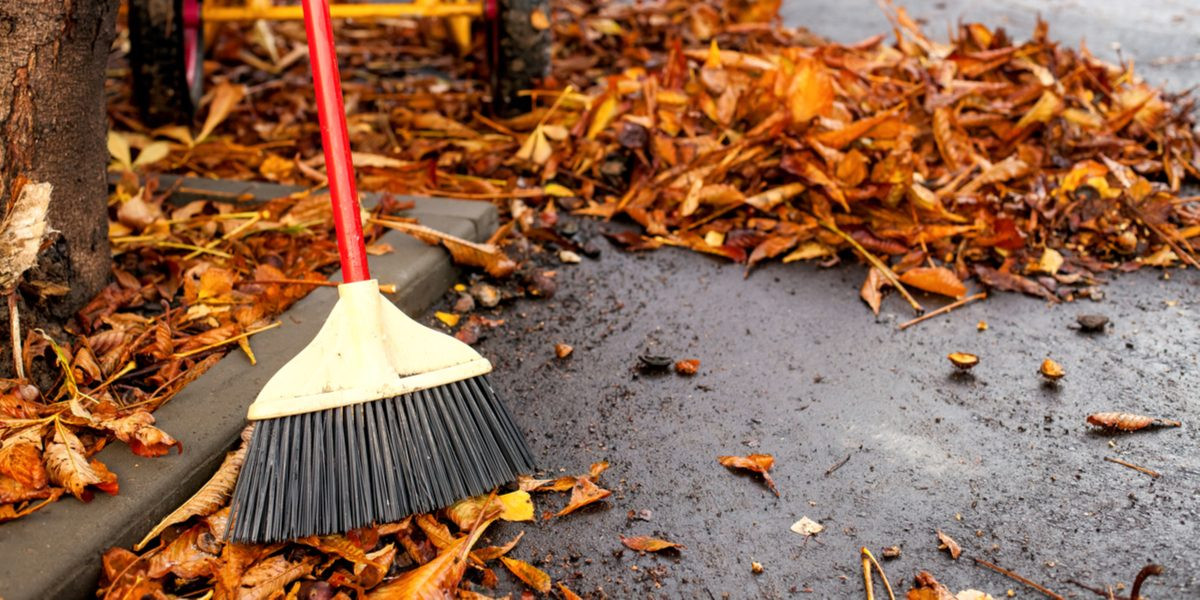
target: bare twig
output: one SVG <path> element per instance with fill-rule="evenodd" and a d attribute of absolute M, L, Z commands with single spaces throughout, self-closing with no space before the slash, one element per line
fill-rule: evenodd
<path fill-rule="evenodd" d="M 1103 460 L 1124 466 L 1151 476 L 1153 478 L 1159 478 L 1162 474 L 1151 469 L 1134 464 L 1119 459 L 1106 456 Z"/>
<path fill-rule="evenodd" d="M 833 465 L 824 473 L 824 476 L 828 477 L 834 472 L 839 469 L 843 466 L 848 463 L 854 453 L 850 453 L 844 458 Z"/>
<path fill-rule="evenodd" d="M 1162 566 L 1155 564 L 1149 564 L 1140 570 L 1136 576 L 1132 588 L 1130 596 L 1131 600 L 1141 600 L 1140 590 L 1146 578 L 1153 575 L 1161 575 L 1164 570 Z"/>
<path fill-rule="evenodd" d="M 987 296 L 987 292 L 981 292 L 946 305 L 919 317 L 913 319 L 899 325 L 898 329 L 903 330 L 926 320 L 951 311 L 955 309 L 977 300 L 985 299 Z"/>
<path fill-rule="evenodd" d="M 1055 600 L 1064 600 L 1063 596 L 1056 593 L 1043 586 L 1032 581 L 1012 571 L 1005 569 L 985 560 L 977 558 L 972 558 L 976 564 L 981 565 L 1004 575 L 1014 580 L 1033 588 L 1038 591 Z"/>
<path fill-rule="evenodd" d="M 880 270 L 889 283 L 901 293 L 918 314 L 923 313 L 924 309 L 907 290 L 896 275 L 887 264 L 872 254 L 854 239 L 839 228 L 833 222 L 817 219 L 821 226 L 840 237 L 849 244 L 873 266 Z"/>
<path fill-rule="evenodd" d="M 17 298 L 17 293 L 15 289 L 7 296 L 8 309 L 10 324 L 10 329 L 15 373 L 18 379 L 25 379 L 23 360 L 22 345 Z"/>
<path fill-rule="evenodd" d="M 871 563 L 864 551 L 861 556 L 861 560 L 863 571 L 863 576 L 866 595 L 866 600 L 874 600 L 873 583 L 871 573 Z M 863 551 L 867 550 L 864 546 Z"/>
<path fill-rule="evenodd" d="M 864 546 L 860 549 L 863 557 L 864 564 L 869 560 L 870 564 L 878 571 L 887 591 L 890 600 L 896 600 L 892 587 L 882 567 L 868 548 Z M 869 570 L 864 565 L 864 572 Z M 871 588 L 868 583 L 868 592 Z"/>

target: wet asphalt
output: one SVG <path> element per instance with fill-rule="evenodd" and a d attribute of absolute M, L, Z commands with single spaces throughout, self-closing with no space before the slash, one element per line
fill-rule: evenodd
<path fill-rule="evenodd" d="M 883 562 L 899 592 L 919 570 L 928 570 L 953 590 L 976 588 L 998 597 L 1041 598 L 1042 594 L 972 562 L 981 557 L 1072 598 L 1098 598 L 1069 580 L 1127 595 L 1135 572 L 1151 561 L 1167 568 L 1142 591 L 1149 598 L 1200 598 L 1200 404 L 1198 273 L 1150 270 L 1112 278 L 1103 300 L 1051 305 L 1036 299 L 1003 293 L 901 332 L 896 325 L 914 316 L 902 299 L 889 295 L 878 319 L 856 298 L 865 270 L 851 258 L 838 267 L 770 264 L 745 277 L 742 267 L 677 249 L 630 255 L 601 241 L 601 258 L 558 267 L 559 294 L 549 300 L 520 300 L 485 313 L 506 321 L 477 347 L 497 365 L 494 377 L 549 476 L 584 473 L 593 461 L 608 460 L 612 466 L 599 481 L 614 493 L 608 500 L 565 517 L 541 520 L 566 504 L 567 494 L 538 495 L 538 524 L 501 524 L 488 535 L 493 543 L 527 531 L 513 555 L 536 563 L 578 593 L 604 598 L 863 598 L 859 548 L 902 547 L 901 558 Z M 1051 22 L 1051 36 L 1073 44 L 1083 39 L 1101 57 L 1136 59 L 1144 76 L 1178 91 L 1199 82 L 1200 2 L 969 1 L 905 3 L 936 37 L 961 18 L 1006 26 L 1018 39 L 1028 34 L 1038 14 Z M 890 29 L 872 0 L 785 2 L 785 19 L 848 43 Z M 1184 427 L 1115 435 L 1096 432 L 1084 422 L 1089 412 L 1121 410 L 1180 419 Z M 778 499 L 756 477 L 737 474 L 716 464 L 718 454 L 773 453 Z M 701 360 L 695 377 L 635 372 L 639 353 Z M 621 536 L 654 535 L 686 545 L 680 553 L 642 556 L 621 546 Z M 1100 312 L 1113 320 L 1105 334 L 1085 334 L 1073 328 L 1077 314 Z M 979 354 L 982 363 L 967 375 L 956 373 L 945 357 L 954 350 Z M 1068 374 L 1058 384 L 1046 384 L 1036 371 L 1047 356 L 1061 363 Z M 803 515 L 823 524 L 826 530 L 810 539 L 788 530 Z M 956 539 L 964 550 L 957 562 L 938 549 L 936 529 Z M 1157 479 L 1105 459 L 1118 458 L 1162 473 Z M 555 359 L 553 345 L 562 342 L 576 348 L 570 359 Z M 522 589 L 502 573 L 501 594 Z M 587 222 L 584 232 L 613 226 Z M 931 309 L 943 301 L 919 297 Z"/>
<path fill-rule="evenodd" d="M 1200 461 L 1197 413 L 1200 278 L 1194 271 L 1144 272 L 1121 276 L 1104 288 L 1104 300 L 1059 304 L 1003 293 L 900 332 L 896 326 L 914 315 L 902 298 L 889 296 L 878 319 L 856 297 L 866 270 L 851 259 L 839 267 L 769 264 L 743 279 L 744 268 L 676 248 L 631 255 L 603 242 L 600 259 L 556 267 L 560 291 L 550 300 L 520 300 L 483 313 L 506 321 L 477 346 L 497 366 L 493 377 L 549 476 L 584 473 L 597 460 L 612 463 L 599 482 L 614 493 L 608 500 L 559 519 L 541 520 L 566 504 L 567 494 L 537 495 L 538 524 L 502 524 L 488 534 L 495 544 L 527 531 L 513 556 L 535 562 L 575 591 L 601 598 L 863 598 L 859 548 L 902 547 L 901 558 L 884 563 L 894 583 L 904 586 L 918 570 L 928 570 L 956 591 L 974 586 L 1001 598 L 1010 588 L 1026 599 L 1041 595 L 971 562 L 977 556 L 1028 577 L 1068 597 L 1092 597 L 1067 580 L 1098 586 L 1125 582 L 1150 561 L 1168 570 L 1145 591 L 1149 598 L 1199 598 Z M 1184 427 L 1115 435 L 1094 432 L 1084 421 L 1087 414 L 1114 409 L 1181 419 Z M 716 456 L 773 453 L 779 499 L 756 477 L 734 473 L 717 464 Z M 635 369 L 641 353 L 701 360 L 698 375 L 644 374 Z M 653 535 L 686 545 L 679 554 L 641 555 L 622 548 L 621 536 Z M 1103 334 L 1085 334 L 1074 328 L 1077 314 L 1102 313 L 1113 321 Z M 959 374 L 945 357 L 954 350 L 978 354 L 982 362 L 968 374 Z M 957 562 L 936 548 L 938 528 L 962 544 L 963 556 Z M 1068 373 L 1056 385 L 1043 382 L 1037 368 L 1049 356 Z M 809 539 L 788 530 L 803 515 L 825 525 L 825 531 Z M 1104 460 L 1116 458 L 1160 472 L 1158 479 Z M 565 361 L 554 357 L 554 343 L 569 343 L 575 350 Z M 918 298 L 930 309 L 942 302 L 926 295 Z M 762 563 L 764 572 L 752 575 L 751 561 Z"/>

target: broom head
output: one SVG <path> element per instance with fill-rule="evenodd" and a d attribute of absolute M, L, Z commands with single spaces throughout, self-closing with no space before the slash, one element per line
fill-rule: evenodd
<path fill-rule="evenodd" d="M 227 536 L 236 542 L 259 543 L 342 532 L 446 506 L 460 499 L 485 493 L 533 469 L 533 460 L 521 434 L 487 379 L 492 364 L 466 344 L 416 323 L 380 294 L 376 280 L 339 285 L 339 300 L 314 340 L 270 379 L 248 411 L 249 420 L 257 422 L 232 500 Z"/>

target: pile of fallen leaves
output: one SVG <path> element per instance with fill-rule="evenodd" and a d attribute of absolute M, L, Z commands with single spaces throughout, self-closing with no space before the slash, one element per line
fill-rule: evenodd
<path fill-rule="evenodd" d="M 1200 176 L 1191 100 L 1155 89 L 1137 77 L 1133 65 L 1113 65 L 1052 42 L 1043 22 L 1024 43 L 979 24 L 962 24 L 948 44 L 928 39 L 901 8 L 892 11 L 897 41 L 889 44 L 882 35 L 845 46 L 768 23 L 779 3 L 599 3 L 559 0 L 550 21 L 557 39 L 555 69 L 544 89 L 530 91 L 539 108 L 507 121 L 486 117 L 482 95 L 470 60 L 428 68 L 393 65 L 390 78 L 362 72 L 370 66 L 389 70 L 380 54 L 409 51 L 412 20 L 342 26 L 349 112 L 356 157 L 364 188 L 496 201 L 515 218 L 561 207 L 579 214 L 634 220 L 644 231 L 614 234 L 614 241 L 632 250 L 678 245 L 748 265 L 765 260 L 837 262 L 849 250 L 871 265 L 861 295 L 877 312 L 883 291 L 893 287 L 920 311 L 908 287 L 961 299 L 971 278 L 988 288 L 1017 291 L 1054 301 L 1097 296 L 1101 272 L 1197 263 L 1191 240 L 1200 235 L 1200 205 L 1179 193 L 1184 182 Z M 281 34 L 265 41 L 227 28 L 218 38 L 213 103 L 236 96 L 239 102 L 218 135 L 201 142 L 176 137 L 156 167 L 182 172 L 317 184 L 324 179 L 298 33 L 281 23 Z M 142 144 L 172 138 L 174 129 L 142 130 Z M 136 127 L 131 107 L 118 101 L 113 115 Z M 538 225 L 519 220 L 513 236 Z"/>
<path fill-rule="evenodd" d="M 499 580 L 493 568 L 501 565 L 531 590 L 547 594 L 553 585 L 550 575 L 528 562 L 508 556 L 524 535 L 522 531 L 501 545 L 476 547 L 490 525 L 498 520 L 513 522 L 533 521 L 535 509 L 530 492 L 572 492 L 568 503 L 552 517 L 562 517 L 611 495 L 596 482 L 609 465 L 604 462 L 593 464 L 588 474 L 542 480 L 522 477 L 514 491 L 465 499 L 439 512 L 409 516 L 401 521 L 354 530 L 343 535 L 313 536 L 276 544 L 242 544 L 223 541 L 229 510 L 227 503 L 245 454 L 245 446 L 229 455 L 215 476 L 196 494 L 154 528 L 134 549 L 140 549 L 157 538 L 159 544 L 140 554 L 116 547 L 105 552 L 100 593 L 106 598 L 162 598 L 184 596 L 237 599 L 273 597 L 339 599 L 489 598 L 475 590 L 495 589 Z M 652 538 L 622 538 L 622 543 L 635 550 L 658 551 L 679 546 Z M 557 587 L 563 598 L 579 598 L 561 581 Z"/>
<path fill-rule="evenodd" d="M 154 178 L 143 180 L 127 171 L 110 198 L 110 236 L 115 256 L 114 281 L 83 308 L 58 339 L 41 330 L 27 337 L 21 352 L 27 373 L 55 374 L 39 387 L 32 380 L 7 381 L 0 396 L 0 522 L 29 514 L 67 492 L 87 502 L 94 488 L 114 495 L 118 490 L 117 476 L 92 456 L 113 439 L 119 439 L 139 456 L 160 456 L 183 445 L 155 426 L 152 412 L 220 359 L 229 349 L 239 347 L 254 361 L 249 336 L 279 324 L 272 319 L 317 286 L 325 284 L 328 268 L 338 260 L 326 196 L 302 194 L 248 207 L 207 199 L 174 206 L 165 200 L 171 190 L 158 190 Z M 49 295 L 56 292 L 43 286 L 38 288 Z"/>

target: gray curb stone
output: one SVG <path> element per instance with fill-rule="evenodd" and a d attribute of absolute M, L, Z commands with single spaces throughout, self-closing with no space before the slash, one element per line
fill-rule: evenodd
<path fill-rule="evenodd" d="M 184 443 L 184 453 L 149 459 L 133 455 L 123 443 L 111 444 L 96 456 L 119 476 L 120 493 L 113 497 L 99 492 L 88 506 L 68 497 L 28 517 L 0 526 L 0 598 L 11 600 L 94 598 L 103 551 L 114 546 L 129 547 L 199 488 L 217 468 L 227 451 L 232 450 L 244 425 L 246 409 L 267 379 L 309 342 L 324 321 L 336 298 L 336 288 L 318 288 L 281 316 L 282 326 L 253 336 L 251 343 L 259 364 L 252 366 L 241 351 L 232 352 L 154 413 L 159 426 Z M 388 297 L 410 315 L 423 311 L 455 282 L 457 273 L 446 252 L 397 232 L 388 232 L 382 239 L 394 247 L 394 253 L 369 258 L 371 272 L 380 282 L 396 284 L 398 292 Z M 425 225 L 470 240 L 483 241 L 498 227 L 497 210 L 489 203 L 441 199 L 411 198 L 417 205 L 408 213 Z M 235 198 L 247 193 L 264 200 L 293 193 L 297 188 L 268 184 L 186 179 L 177 194 L 182 201 L 204 196 Z M 176 179 L 163 177 L 163 190 Z"/>

